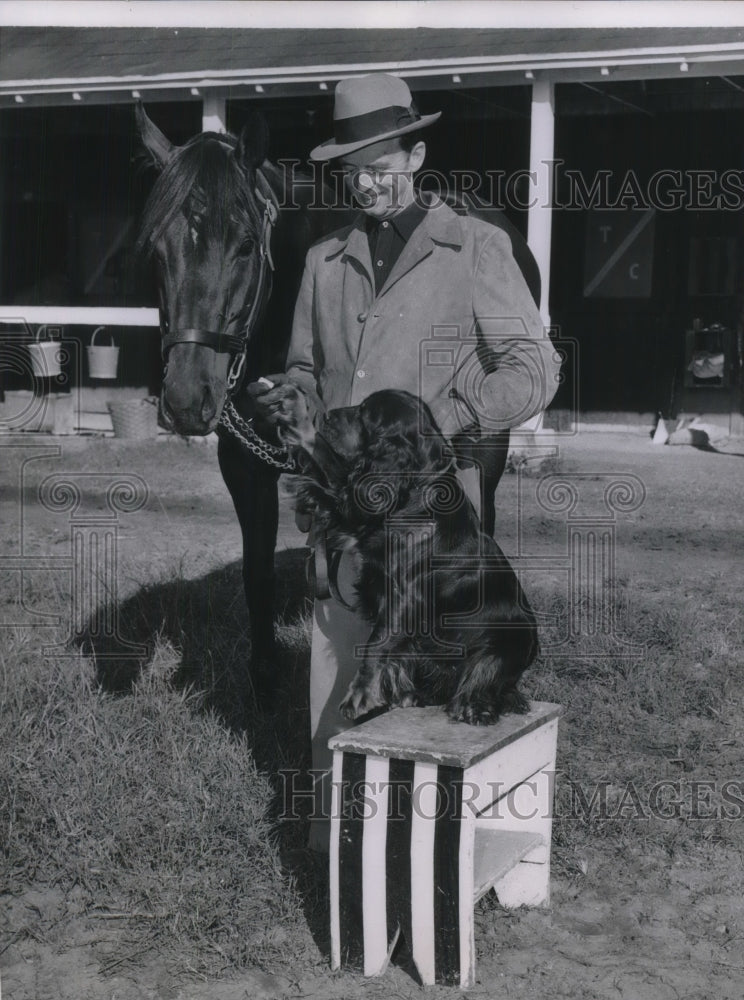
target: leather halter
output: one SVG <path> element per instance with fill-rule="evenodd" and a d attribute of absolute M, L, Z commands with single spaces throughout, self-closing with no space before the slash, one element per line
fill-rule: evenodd
<path fill-rule="evenodd" d="M 305 569 L 307 581 L 311 592 L 317 600 L 332 598 L 348 611 L 354 612 L 358 610 L 356 606 L 348 602 L 342 594 L 339 586 L 338 577 L 341 562 L 345 549 L 329 548 L 327 534 L 321 530 L 314 537 L 312 550 L 306 561 Z"/>
<path fill-rule="evenodd" d="M 264 206 L 259 243 L 259 270 L 256 289 L 247 318 L 239 334 L 225 334 L 219 331 L 199 328 L 188 328 L 177 330 L 166 330 L 161 322 L 162 339 L 161 344 L 163 357 L 167 362 L 167 352 L 177 343 L 191 343 L 208 347 L 219 353 L 228 353 L 232 355 L 226 386 L 227 395 L 231 394 L 239 387 L 242 377 L 250 335 L 257 319 L 271 294 L 274 263 L 271 254 L 271 237 L 278 218 L 279 204 L 274 192 L 262 171 L 257 168 L 256 177 L 255 198 Z"/>
<path fill-rule="evenodd" d="M 198 328 L 185 328 L 163 334 L 162 340 L 162 349 L 164 356 L 170 348 L 178 343 L 192 343 L 207 346 L 219 353 L 232 353 L 242 350 L 245 338 L 241 335 L 224 334 L 214 331 Z"/>

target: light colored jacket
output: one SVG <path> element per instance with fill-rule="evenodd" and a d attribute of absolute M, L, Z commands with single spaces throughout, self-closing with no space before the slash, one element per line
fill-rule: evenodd
<path fill-rule="evenodd" d="M 546 407 L 556 392 L 559 361 L 513 255 L 508 236 L 502 230 L 472 217 L 459 215 L 439 201 L 430 208 L 404 248 L 380 292 L 376 296 L 364 217 L 319 241 L 309 250 L 296 307 L 287 364 L 290 377 L 309 390 L 317 391 L 328 409 L 356 405 L 378 389 L 405 389 L 427 401 L 446 437 L 476 421 L 484 433 L 517 425 Z"/>

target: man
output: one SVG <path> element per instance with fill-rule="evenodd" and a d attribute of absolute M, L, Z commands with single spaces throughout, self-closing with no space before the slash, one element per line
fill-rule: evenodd
<path fill-rule="evenodd" d="M 317 394 L 326 409 L 356 405 L 378 389 L 405 389 L 427 401 L 445 436 L 452 438 L 467 429 L 490 433 L 518 425 L 546 407 L 557 389 L 555 354 L 504 231 L 471 216 L 460 216 L 442 201 L 417 197 L 413 181 L 427 154 L 419 131 L 439 119 L 439 113 L 420 116 L 404 81 L 382 73 L 341 81 L 335 90 L 334 137 L 311 152 L 314 161 L 336 160 L 344 171 L 346 183 L 361 211 L 353 223 L 316 243 L 309 251 L 296 307 L 286 375 L 312 398 Z M 349 725 L 336 711 L 358 666 L 354 649 L 365 642 L 370 627 L 332 600 L 316 600 L 311 660 L 311 718 L 314 769 L 326 770 L 331 762 L 326 740 Z M 277 415 L 281 405 L 281 391 L 255 393 L 263 415 Z M 477 505 L 479 492 L 473 469 L 463 473 L 465 490 Z M 328 833 L 320 823 L 311 830 L 311 845 L 323 849 Z M 326 787 L 325 813 L 330 803 Z"/>

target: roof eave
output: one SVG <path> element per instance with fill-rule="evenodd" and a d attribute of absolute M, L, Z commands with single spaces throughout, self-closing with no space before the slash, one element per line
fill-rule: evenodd
<path fill-rule="evenodd" d="M 93 98 L 99 103 L 108 97 L 128 100 L 145 94 L 162 99 L 166 96 L 198 96 L 202 91 L 235 88 L 280 87 L 290 94 L 348 77 L 373 72 L 388 72 L 420 81 L 420 87 L 450 85 L 454 75 L 465 85 L 510 85 L 546 77 L 558 82 L 581 82 L 610 77 L 623 80 L 677 76 L 681 72 L 694 76 L 744 74 L 744 42 L 718 45 L 633 49 L 567 54 L 563 53 L 511 56 L 480 56 L 430 60 L 384 61 L 319 65 L 290 68 L 283 66 L 262 69 L 224 70 L 201 69 L 197 71 L 151 75 L 133 74 L 113 76 L 12 80 L 0 82 L 0 97 L 4 103 L 26 97 L 43 99 L 43 103 L 68 103 L 71 94 Z"/>

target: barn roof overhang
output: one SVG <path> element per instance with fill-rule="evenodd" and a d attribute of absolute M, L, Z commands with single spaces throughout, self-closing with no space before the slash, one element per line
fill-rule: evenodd
<path fill-rule="evenodd" d="M 558 83 L 744 75 L 744 27 L 687 28 L 457 29 L 295 29 L 2 27 L 0 31 L 0 106 L 73 106 L 77 102 L 94 104 L 128 102 L 141 96 L 149 100 L 196 100 L 208 94 L 235 97 L 294 97 L 331 91 L 338 79 L 369 72 L 390 72 L 406 77 L 414 90 L 525 84 L 543 78 Z"/>

